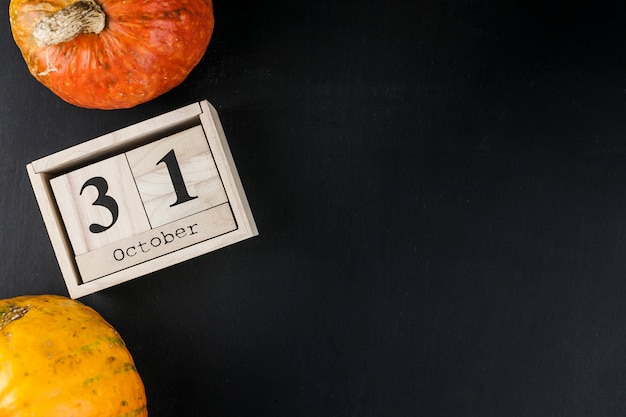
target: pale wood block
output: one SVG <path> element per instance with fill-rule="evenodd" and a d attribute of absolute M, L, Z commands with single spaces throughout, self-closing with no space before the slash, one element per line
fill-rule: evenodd
<path fill-rule="evenodd" d="M 240 228 L 239 225 L 236 229 L 232 231 L 198 243 L 174 252 L 170 252 L 146 262 L 138 264 L 132 267 L 114 272 L 101 278 L 81 284 L 72 288 L 72 292 L 76 298 L 96 292 L 125 282 L 132 279 L 143 276 L 164 268 L 219 249 L 236 243 L 256 235 L 251 235 L 248 230 Z"/>
<path fill-rule="evenodd" d="M 227 202 L 228 200 L 210 149 L 201 126 L 196 126 L 184 131 L 129 151 L 126 155 L 147 215 L 152 227 L 157 227 L 165 224 Z"/>
<path fill-rule="evenodd" d="M 151 230 L 144 232 L 76 257 L 76 261 L 84 282 L 88 282 L 149 261 L 175 251 L 192 246 L 220 235 L 236 230 L 237 226 L 229 204 L 222 204 L 210 209 Z"/>
<path fill-rule="evenodd" d="M 122 154 L 53 178 L 50 182 L 62 218 L 75 255 L 83 254 L 150 229 L 143 207 L 135 186 L 131 172 L 126 159 Z"/>

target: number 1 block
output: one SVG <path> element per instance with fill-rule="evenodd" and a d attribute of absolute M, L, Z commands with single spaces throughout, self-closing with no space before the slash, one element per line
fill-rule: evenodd
<path fill-rule="evenodd" d="M 169 222 L 227 202 L 228 200 L 215 163 L 201 126 L 197 126 L 182 132 L 130 151 L 126 155 L 149 220 L 153 227 L 159 226 Z"/>
<path fill-rule="evenodd" d="M 215 110 L 205 101 L 166 114 L 92 140 L 28 164 L 27 168 L 53 247 L 71 297 L 76 298 L 92 293 L 254 236 L 258 234 L 246 197 Z"/>

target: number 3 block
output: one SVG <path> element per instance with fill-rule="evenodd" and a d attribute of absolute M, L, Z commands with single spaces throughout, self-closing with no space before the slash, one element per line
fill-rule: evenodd
<path fill-rule="evenodd" d="M 27 170 L 70 295 L 74 298 L 83 296 L 256 235 L 257 229 L 215 110 L 206 102 L 197 103 L 90 141 L 28 164 Z"/>

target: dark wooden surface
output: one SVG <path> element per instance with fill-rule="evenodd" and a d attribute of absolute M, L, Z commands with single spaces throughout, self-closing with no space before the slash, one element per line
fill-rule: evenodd
<path fill-rule="evenodd" d="M 215 1 L 216 29 L 206 57 L 182 85 L 154 101 L 129 110 L 107 112 L 80 109 L 64 103 L 30 77 L 11 37 L 7 17 L 0 19 L 1 92 L 0 121 L 0 298 L 33 293 L 67 294 L 24 168 L 29 162 L 75 144 L 205 98 L 218 109 L 260 232 L 258 237 L 82 299 L 106 317 L 123 335 L 145 380 L 151 416 L 355 416 L 396 417 L 429 416 L 624 416 L 626 412 L 626 18 L 624 7 L 600 2 L 476 1 Z"/>

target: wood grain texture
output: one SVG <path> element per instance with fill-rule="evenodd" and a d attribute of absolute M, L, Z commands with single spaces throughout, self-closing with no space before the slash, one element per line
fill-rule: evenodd
<path fill-rule="evenodd" d="M 132 150 L 126 153 L 129 164 L 146 213 L 152 227 L 157 227 L 215 206 L 227 202 L 227 197 L 205 136 L 202 127 L 198 125 L 192 128 Z M 175 205 L 177 198 L 168 165 L 160 161 L 169 151 L 173 150 L 184 181 L 184 188 L 192 198 L 182 204 Z"/>
<path fill-rule="evenodd" d="M 150 225 L 147 219 L 134 183 L 131 171 L 124 155 L 119 155 L 79 169 L 55 178 L 50 181 L 64 224 L 76 256 L 80 255 L 111 243 L 134 235 L 150 229 Z M 107 196 L 115 201 L 119 211 L 116 220 L 108 208 L 93 203 L 99 198 Z M 91 178 L 103 178 L 106 182 L 106 189 L 101 190 L 91 186 L 84 186 Z M 89 227 L 94 224 L 105 226 L 113 225 L 106 230 L 98 233 L 91 232 Z"/>
<path fill-rule="evenodd" d="M 135 235 L 90 252 L 77 256 L 76 261 L 84 283 L 88 282 L 137 265 L 146 273 L 152 272 L 153 268 L 149 261 L 162 256 L 185 248 L 189 248 L 199 243 L 238 229 L 229 204 L 223 204 L 212 208 L 147 231 Z M 203 254 L 204 250 L 196 250 L 197 254 Z"/>

